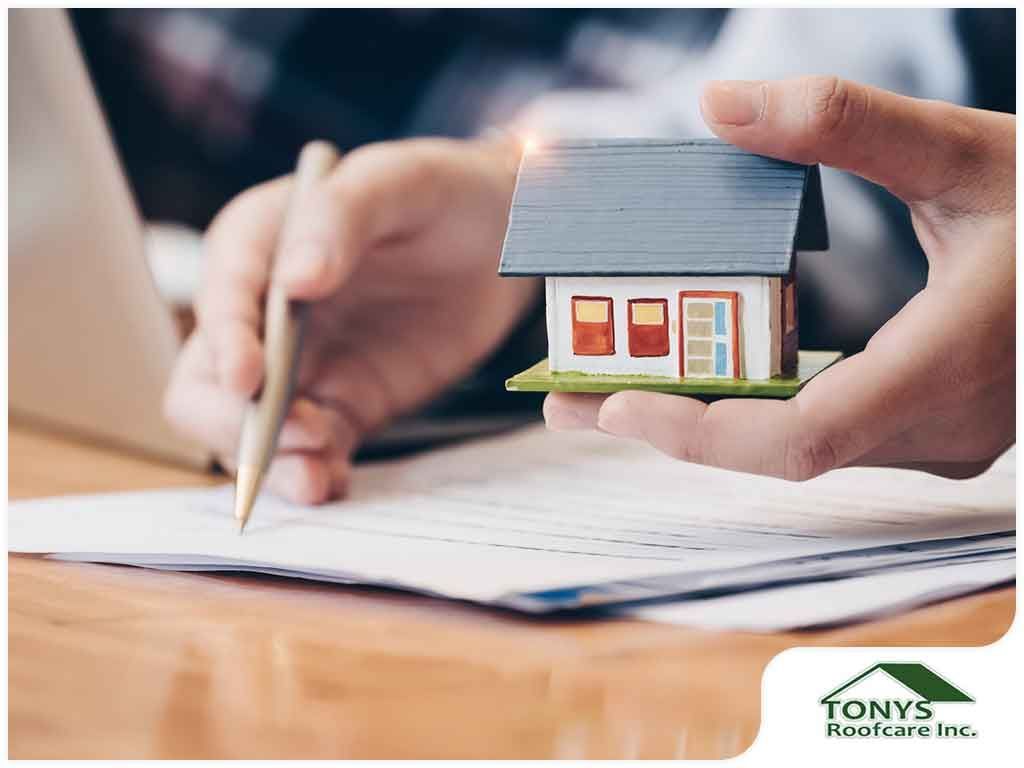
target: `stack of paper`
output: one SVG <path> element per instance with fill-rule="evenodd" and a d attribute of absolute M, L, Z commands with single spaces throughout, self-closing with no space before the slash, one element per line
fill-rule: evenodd
<path fill-rule="evenodd" d="M 231 515 L 230 487 L 44 499 L 10 504 L 8 534 L 10 551 L 55 553 L 64 558 L 185 570 L 253 571 L 337 582 L 381 585 L 537 612 L 596 606 L 609 608 L 636 601 L 684 595 L 687 601 L 630 609 L 645 618 L 705 625 L 770 628 L 832 622 L 1013 579 L 1015 538 L 1014 460 L 1009 454 L 982 477 L 957 483 L 914 472 L 878 469 L 844 469 L 801 485 L 679 463 L 643 446 L 592 433 L 552 434 L 539 426 L 402 460 L 358 467 L 349 500 L 320 507 L 300 507 L 262 496 L 244 536 L 238 536 Z M 815 596 L 842 588 L 843 596 L 818 602 Z"/>

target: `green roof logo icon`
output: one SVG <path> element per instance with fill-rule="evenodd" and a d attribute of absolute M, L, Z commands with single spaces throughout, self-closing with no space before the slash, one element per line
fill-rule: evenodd
<path fill-rule="evenodd" d="M 882 662 L 874 665 L 841 685 L 820 699 L 821 704 L 837 701 L 846 695 L 853 694 L 853 689 L 858 687 L 874 676 L 885 675 L 917 699 L 929 702 L 974 702 L 973 698 L 967 693 L 923 664 L 915 662 Z"/>

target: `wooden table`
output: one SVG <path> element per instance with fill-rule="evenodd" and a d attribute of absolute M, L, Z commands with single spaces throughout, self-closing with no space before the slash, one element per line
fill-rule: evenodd
<path fill-rule="evenodd" d="M 160 573 L 124 567 L 52 562 L 29 556 L 9 557 L 9 752 L 15 758 L 524 758 L 721 757 L 738 754 L 754 741 L 759 722 L 761 670 L 784 647 L 812 644 L 985 644 L 999 637 L 1013 620 L 1014 590 L 1000 589 L 922 609 L 896 618 L 824 632 L 757 635 L 701 631 L 634 621 L 533 621 L 447 602 L 369 589 L 344 588 L 270 578 Z M 9 438 L 9 486 L 12 499 L 54 494 L 192 485 L 223 481 L 22 427 L 12 427 Z"/>

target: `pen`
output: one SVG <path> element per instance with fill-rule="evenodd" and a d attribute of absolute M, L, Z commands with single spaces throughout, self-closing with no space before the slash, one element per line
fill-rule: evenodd
<path fill-rule="evenodd" d="M 246 409 L 240 439 L 234 511 L 241 535 L 247 523 L 265 474 L 275 451 L 278 436 L 290 406 L 300 356 L 302 333 L 308 306 L 305 302 L 289 300 L 284 291 L 271 277 L 267 292 L 264 317 L 265 374 L 261 390 Z M 330 173 L 340 158 L 338 151 L 327 141 L 313 141 L 304 146 L 298 158 L 291 195 L 274 260 L 280 255 L 279 249 L 288 232 L 289 222 L 298 206 L 302 204 L 303 193 Z"/>

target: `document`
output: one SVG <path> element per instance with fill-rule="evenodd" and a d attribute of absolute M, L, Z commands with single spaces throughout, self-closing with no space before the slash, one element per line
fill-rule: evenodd
<path fill-rule="evenodd" d="M 622 615 L 650 621 L 711 629 L 756 631 L 760 632 L 831 626 L 886 616 L 916 607 L 1010 583 L 1015 580 L 1015 556 L 1012 552 L 987 557 L 918 568 L 910 567 L 832 581 L 809 581 L 798 585 L 750 591 L 705 599 L 685 599 L 622 610 Z"/>
<path fill-rule="evenodd" d="M 949 481 L 916 472 L 865 468 L 842 469 L 801 485 L 688 464 L 665 458 L 647 446 L 594 433 L 551 433 L 537 426 L 408 458 L 356 467 L 349 499 L 317 507 L 291 505 L 264 493 L 243 536 L 235 531 L 231 487 L 60 497 L 12 503 L 9 507 L 9 551 L 45 553 L 71 559 L 186 570 L 253 571 L 328 581 L 386 586 L 540 613 L 683 595 L 696 598 L 885 573 L 930 564 L 938 570 L 963 558 L 1008 558 L 1015 550 L 1015 466 L 1011 452 L 981 477 L 966 481 Z"/>

